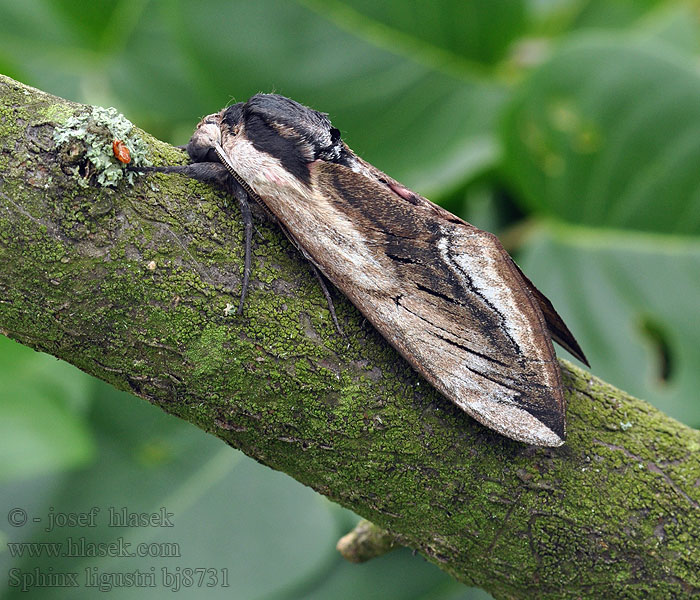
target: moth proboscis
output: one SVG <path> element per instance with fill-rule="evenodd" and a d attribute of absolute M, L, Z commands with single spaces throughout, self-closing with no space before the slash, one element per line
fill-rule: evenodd
<path fill-rule="evenodd" d="M 357 156 L 345 143 L 326 115 L 277 94 L 258 94 L 243 102 L 202 118 L 186 148 L 193 162 L 184 166 L 142 168 L 138 170 L 178 173 L 224 186 L 239 200 L 246 229 L 246 249 L 240 313 L 248 284 L 252 222 L 248 198 L 260 203 L 314 267 L 339 289 L 420 374 L 448 398 L 476 420 L 510 438 L 539 446 L 559 446 L 564 442 L 566 402 L 552 339 L 588 365 L 581 348 L 548 299 L 531 283 L 492 234 L 482 231 L 409 189 Z"/>

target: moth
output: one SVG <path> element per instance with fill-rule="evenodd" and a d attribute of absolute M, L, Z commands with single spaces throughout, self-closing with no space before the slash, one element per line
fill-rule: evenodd
<path fill-rule="evenodd" d="M 252 220 L 248 199 L 256 200 L 278 223 L 286 235 L 310 262 L 318 277 L 337 323 L 323 275 L 350 300 L 397 351 L 442 394 L 479 422 L 510 438 L 537 446 L 559 446 L 565 442 L 565 402 L 560 371 L 552 343 L 553 339 L 581 361 L 588 364 L 576 340 L 548 300 L 521 271 L 493 234 L 482 231 L 409 189 L 353 153 L 326 115 L 277 94 L 258 94 L 243 102 L 202 118 L 186 148 L 192 161 L 190 165 L 138 169 L 182 174 L 226 187 L 239 201 L 245 226 L 245 261 L 239 313 L 242 308 L 249 279 Z"/>

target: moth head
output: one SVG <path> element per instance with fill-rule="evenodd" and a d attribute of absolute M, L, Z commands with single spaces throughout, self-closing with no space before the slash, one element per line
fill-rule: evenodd
<path fill-rule="evenodd" d="M 219 114 L 222 137 L 233 136 L 245 138 L 257 150 L 278 159 L 286 170 L 305 182 L 309 180 L 308 163 L 318 160 L 340 161 L 347 149 L 341 138 L 339 130 L 333 127 L 327 115 L 306 107 L 291 99 L 275 94 L 257 94 L 244 103 L 239 103 L 226 108 Z"/>
<path fill-rule="evenodd" d="M 186 149 L 189 155 L 194 162 L 217 162 L 218 158 L 215 153 L 214 149 L 215 145 L 221 143 L 221 131 L 219 125 L 220 119 L 219 114 L 213 114 L 205 117 L 199 122 L 196 129 L 188 143 Z"/>

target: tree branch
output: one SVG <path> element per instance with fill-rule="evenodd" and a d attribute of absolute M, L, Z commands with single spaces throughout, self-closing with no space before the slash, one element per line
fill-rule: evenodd
<path fill-rule="evenodd" d="M 357 523 L 354 529 L 338 541 L 336 548 L 347 561 L 355 563 L 361 563 L 383 555 L 398 547 L 396 539 L 391 533 L 364 519 Z"/>
<path fill-rule="evenodd" d="M 236 208 L 227 209 L 228 199 L 206 186 L 181 177 L 143 176 L 133 188 L 122 182 L 116 189 L 79 187 L 52 139 L 54 127 L 85 108 L 0 77 L 0 329 L 11 338 L 65 360 L 123 390 L 127 390 L 204 429 L 265 464 L 285 472 L 391 532 L 400 543 L 416 549 L 465 584 L 482 586 L 498 598 L 680 598 L 700 594 L 700 434 L 565 362 L 561 362 L 569 403 L 568 443 L 557 449 L 534 448 L 508 440 L 477 424 L 424 383 L 343 298 L 336 294 L 337 315 L 348 338 L 338 337 L 312 273 L 275 227 L 257 220 L 251 293 L 241 318 L 225 307 L 238 303 L 242 257 L 242 232 Z M 180 152 L 144 134 L 154 163 L 184 161 Z"/>

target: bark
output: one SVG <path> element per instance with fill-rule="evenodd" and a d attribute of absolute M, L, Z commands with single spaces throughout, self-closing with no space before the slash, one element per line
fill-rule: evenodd
<path fill-rule="evenodd" d="M 354 529 L 338 541 L 336 548 L 347 561 L 355 563 L 362 563 L 387 553 L 399 546 L 395 537 L 388 531 L 364 519 L 357 523 Z"/>
<path fill-rule="evenodd" d="M 566 362 L 561 362 L 568 399 L 568 442 L 559 449 L 541 449 L 508 440 L 475 423 L 424 383 L 344 298 L 335 295 L 336 309 L 346 337 L 338 337 L 312 273 L 275 227 L 258 219 L 251 293 L 242 316 L 226 308 L 237 305 L 242 261 L 242 232 L 236 207 L 214 189 L 181 177 L 151 176 L 113 188 L 79 186 L 53 141 L 53 128 L 84 108 L 0 76 L 0 330 L 14 339 L 67 361 L 198 426 L 267 465 L 283 471 L 389 531 L 399 543 L 414 548 L 462 582 L 482 587 L 498 598 L 682 598 L 700 594 L 700 434 Z M 155 164 L 183 162 L 182 153 L 144 134 Z"/>

